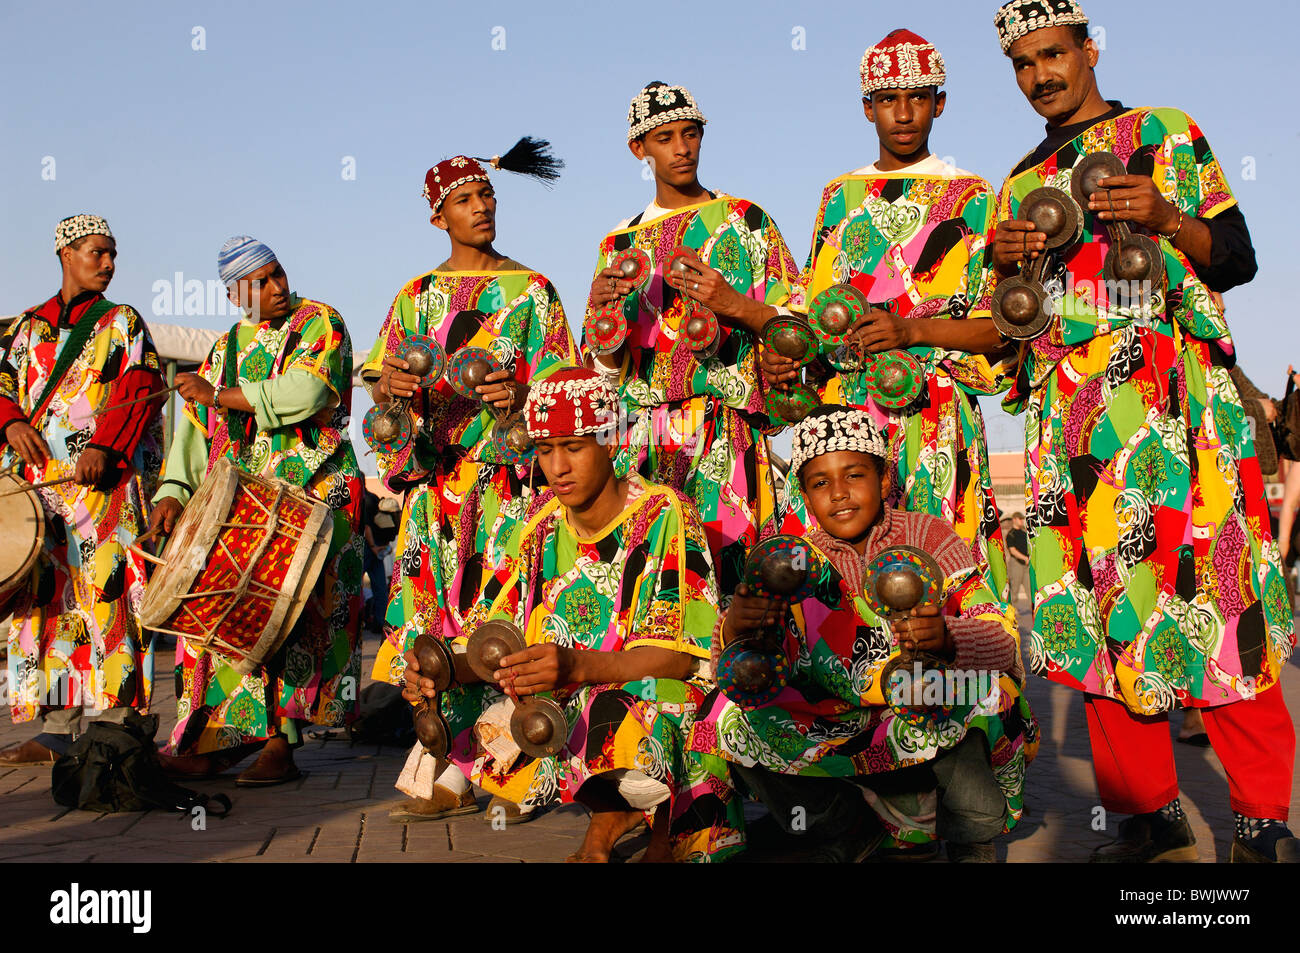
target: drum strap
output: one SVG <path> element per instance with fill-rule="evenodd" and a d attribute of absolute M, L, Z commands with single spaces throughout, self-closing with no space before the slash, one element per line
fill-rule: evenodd
<path fill-rule="evenodd" d="M 39 430 L 38 421 L 55 394 L 63 378 L 84 349 L 95 330 L 101 317 L 118 305 L 102 299 L 87 309 L 72 329 L 64 346 L 59 353 L 44 389 L 28 419 Z"/>

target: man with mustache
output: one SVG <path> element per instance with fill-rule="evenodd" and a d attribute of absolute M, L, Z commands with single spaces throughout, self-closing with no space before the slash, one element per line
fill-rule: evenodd
<path fill-rule="evenodd" d="M 97 710 L 99 719 L 121 722 L 132 709 L 148 709 L 153 672 L 153 648 L 139 625 L 138 611 L 146 580 L 144 561 L 129 547 L 145 526 L 145 509 L 162 460 L 161 398 L 136 400 L 163 389 L 159 358 L 142 317 L 131 307 L 110 302 L 103 296 L 115 273 L 116 242 L 105 219 L 83 213 L 58 222 L 54 246 L 62 271 L 62 288 L 53 298 L 9 321 L 0 337 L 0 427 L 8 470 L 33 483 L 69 478 L 65 485 L 36 490 L 46 525 L 40 559 L 12 597 L 7 657 L 11 716 L 16 723 L 42 719 L 42 733 L 0 751 L 0 766 L 49 765 L 64 752 L 79 729 L 83 707 Z"/>
<path fill-rule="evenodd" d="M 1052 252 L 1041 283 L 1048 294 L 1046 327 L 1024 345 L 1007 409 L 1028 414 L 1026 453 L 1033 623 L 1030 658 L 1037 673 L 1083 691 L 1097 783 L 1104 808 L 1131 816 L 1119 823 L 1117 840 L 1094 851 L 1096 862 L 1193 860 L 1196 840 L 1181 806 L 1167 715 L 1173 708 L 1201 708 L 1212 745 L 1227 771 L 1235 822 L 1232 861 L 1296 862 L 1300 855 L 1287 823 L 1296 737 L 1277 682 L 1295 643 L 1293 620 L 1246 415 L 1228 370 L 1235 360 L 1229 330 L 1210 293 L 1251 279 L 1256 268 L 1247 229 L 1219 165 L 1198 125 L 1177 109 L 1130 108 L 1101 98 L 1094 71 L 1100 55 L 1076 0 L 1013 0 L 999 9 L 994 20 L 1020 89 L 1047 123 L 1047 138 L 1016 166 L 1002 188 L 992 258 L 997 284 L 1046 251 L 1046 234 L 1016 217 L 1027 194 L 1043 185 L 1069 191 L 1088 154 L 1109 151 L 1123 164 L 1125 174 L 1103 177 L 1086 197 L 1080 237 Z M 1098 280 L 1117 271 L 1105 258 L 1117 244 L 1106 228 L 1119 221 L 1151 241 L 1158 267 L 1139 281 Z"/>
<path fill-rule="evenodd" d="M 404 446 L 377 449 L 378 468 L 389 489 L 405 496 L 395 547 L 394 572 L 385 619 L 385 638 L 372 669 L 374 679 L 400 684 L 405 666 L 403 657 L 422 631 L 459 638 L 463 621 L 498 562 L 502 544 L 530 501 L 530 453 L 515 455 L 500 443 L 496 419 L 520 410 L 531 386 L 574 360 L 574 344 L 558 292 L 544 275 L 495 250 L 497 198 L 487 167 L 553 179 L 562 163 L 546 154 L 546 142 L 526 138 L 493 162 L 458 154 L 427 170 L 424 192 L 433 226 L 447 235 L 451 253 L 442 264 L 408 282 L 397 294 L 361 374 L 376 402 L 404 398 L 421 423 Z M 410 797 L 389 813 L 394 820 L 408 822 L 440 819 L 479 811 L 470 783 L 453 763 L 437 762 L 416 745 L 397 784 Z M 454 365 L 436 383 L 423 386 L 397 351 L 416 335 L 432 337 Z M 466 347 L 488 352 L 499 365 L 470 396 L 452 386 L 458 352 Z M 514 824 L 536 815 L 499 798 L 489 806 L 489 817 Z"/>
<path fill-rule="evenodd" d="M 678 489 L 694 501 L 705 523 L 724 601 L 739 581 L 745 550 L 756 541 L 758 528 L 774 511 L 774 495 L 755 341 L 765 322 L 785 309 L 798 270 L 776 225 L 756 203 L 704 188 L 697 174 L 706 120 L 694 98 L 684 87 L 652 82 L 633 98 L 628 115 L 627 147 L 637 159 L 648 163 L 655 179 L 655 197 L 642 213 L 624 221 L 601 242 L 584 325 L 584 352 L 590 364 L 615 385 L 632 422 L 618 466 L 622 473 L 636 468 L 649 479 Z M 627 338 L 615 348 L 593 350 L 590 328 L 602 309 L 614 305 L 628 328 Z M 636 249 L 648 258 L 647 272 L 634 285 L 613 263 L 618 254 Z M 678 249 L 685 249 L 680 270 L 670 267 Z M 693 326 L 704 333 L 696 340 L 688 333 Z"/>
<path fill-rule="evenodd" d="M 362 654 L 359 634 L 363 540 L 358 530 L 363 481 L 347 430 L 351 406 L 352 346 L 343 318 L 329 305 L 294 295 L 282 264 L 268 246 L 246 235 L 227 240 L 218 254 L 218 271 L 232 301 L 246 316 L 217 340 L 198 372 L 177 375 L 178 391 L 188 402 L 178 424 L 150 527 L 170 534 L 182 510 L 219 459 L 228 458 L 244 471 L 289 482 L 332 507 L 335 520 L 326 563 L 292 634 L 277 653 L 255 672 L 241 676 L 221 657 L 180 637 L 177 642 L 178 720 L 170 740 L 165 767 L 179 778 L 213 775 L 260 749 L 256 762 L 237 777 L 237 786 L 275 786 L 302 776 L 292 758 L 306 724 L 341 726 L 356 707 Z"/>

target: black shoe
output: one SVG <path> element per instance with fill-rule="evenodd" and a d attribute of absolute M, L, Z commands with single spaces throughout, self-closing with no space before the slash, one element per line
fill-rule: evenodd
<path fill-rule="evenodd" d="M 1250 839 L 1234 838 L 1230 854 L 1230 863 L 1300 863 L 1300 843 L 1295 836 L 1288 832 L 1272 841 L 1273 856 L 1258 848 L 1257 843 L 1263 835 Z"/>
<path fill-rule="evenodd" d="M 958 844 L 950 841 L 946 843 L 946 852 L 950 863 L 996 863 L 996 854 L 993 842 L 989 840 L 984 842 L 969 844 Z"/>
<path fill-rule="evenodd" d="M 1090 863 L 1130 863 L 1195 862 L 1199 859 L 1194 835 L 1186 816 L 1171 822 L 1160 817 L 1158 813 L 1134 815 L 1119 823 L 1119 838 L 1094 850 L 1090 858 Z"/>

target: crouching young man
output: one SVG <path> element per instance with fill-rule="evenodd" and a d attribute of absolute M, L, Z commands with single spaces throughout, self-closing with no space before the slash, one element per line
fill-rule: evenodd
<path fill-rule="evenodd" d="M 619 400 L 604 378 L 590 370 L 563 370 L 533 386 L 523 411 L 548 488 L 536 495 L 462 630 L 469 635 L 489 619 L 511 622 L 523 633 L 526 648 L 503 657 L 490 685 L 474 674 L 464 656 L 469 638 L 454 639 L 455 682 L 440 700 L 452 739 L 448 757 L 482 788 L 528 809 L 558 800 L 580 802 L 594 812 L 584 842 L 570 861 L 606 862 L 617 840 L 645 820 L 652 826 L 645 860 L 719 860 L 743 846 L 739 800 L 733 797 L 725 768 L 711 776 L 686 750 L 686 739 L 701 702 L 712 687 L 709 646 L 717 615 L 717 586 L 700 517 L 680 493 L 634 476 L 618 479 L 613 466 Z M 545 693 L 561 704 L 567 728 L 566 743 L 557 754 L 531 758 L 501 743 L 512 705 Z M 406 698 L 434 697 L 434 682 L 421 676 L 413 653 L 407 653 Z"/>
<path fill-rule="evenodd" d="M 794 428 L 790 479 L 798 481 L 813 520 L 806 536 L 809 577 L 795 604 L 740 586 L 720 625 L 721 645 L 765 631 L 787 660 L 788 681 L 778 694 L 744 696 L 717 671 L 722 689 L 710 696 L 688 746 L 707 763 L 721 756 L 788 834 L 804 833 L 813 859 L 859 861 L 875 852 L 907 859 L 931 856 L 943 838 L 954 861 L 993 861 L 992 838 L 1013 826 L 1021 815 L 1024 768 L 1037 746 L 1037 727 L 1018 688 L 1023 676 L 1014 611 L 990 591 L 971 550 L 942 519 L 883 506 L 890 477 L 883 435 L 865 411 L 825 405 Z M 915 547 L 933 558 L 931 599 L 891 619 L 872 582 L 886 552 L 901 546 Z M 937 655 L 951 673 L 975 678 L 945 680 L 942 692 L 929 692 L 933 679 L 915 696 L 900 681 L 882 685 L 885 665 L 901 652 Z M 909 662 L 904 669 L 911 676 L 920 667 Z"/>

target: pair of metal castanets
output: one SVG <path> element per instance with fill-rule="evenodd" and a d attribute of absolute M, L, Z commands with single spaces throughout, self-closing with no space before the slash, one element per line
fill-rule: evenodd
<path fill-rule="evenodd" d="M 464 346 L 449 358 L 439 341 L 427 335 L 412 335 L 403 341 L 395 356 L 407 362 L 409 372 L 420 379 L 418 385 L 423 391 L 432 388 L 444 377 L 455 393 L 472 401 L 483 402 L 477 391 L 490 374 L 506 368 L 491 350 L 477 346 Z M 363 435 L 370 447 L 377 452 L 391 454 L 399 452 L 409 444 L 413 435 L 409 398 L 396 397 L 371 407 L 363 421 Z M 490 409 L 495 418 L 492 439 L 499 456 L 509 463 L 521 463 L 532 445 L 522 413 L 512 410 Z"/>
<path fill-rule="evenodd" d="M 870 609 L 891 628 L 917 607 L 941 603 L 944 577 L 935 559 L 916 547 L 900 546 L 879 553 L 868 563 L 863 594 Z M 791 663 L 784 649 L 781 625 L 730 642 L 720 652 L 715 678 L 722 692 L 743 709 L 751 709 L 775 700 L 788 682 Z M 821 569 L 821 556 L 801 537 L 780 534 L 762 541 L 749 552 L 744 575 L 745 583 L 753 594 L 799 602 L 811 595 Z M 914 723 L 946 719 L 951 710 L 951 704 L 923 705 L 902 680 L 912 678 L 918 664 L 921 671 L 946 671 L 949 663 L 932 653 L 902 647 L 883 666 L 879 679 L 886 703 L 901 716 Z"/>
<path fill-rule="evenodd" d="M 625 306 L 628 299 L 635 293 L 638 304 L 644 303 L 649 310 L 657 311 L 643 293 L 654 271 L 649 255 L 637 248 L 627 248 L 614 255 L 609 264 L 620 271 L 621 278 L 634 286 L 628 296 L 615 299 L 588 315 L 584 322 L 584 331 L 588 346 L 597 355 L 611 354 L 623 345 L 630 332 Z M 720 324 L 713 311 L 684 293 L 681 297 L 687 310 L 680 327 L 680 333 L 698 361 L 706 360 L 716 355 L 721 341 Z M 680 245 L 668 259 L 665 272 L 683 281 L 696 270 L 692 265 L 701 261 L 692 248 Z"/>
<path fill-rule="evenodd" d="M 1042 187 L 1029 192 L 1020 203 L 1016 219 L 1033 223 L 1035 230 L 1045 235 L 1045 251 L 1032 261 L 1022 262 L 1019 274 L 999 282 L 992 299 L 992 317 L 999 331 L 1008 338 L 1030 340 L 1043 332 L 1053 316 L 1048 306 L 1049 296 L 1042 281 L 1050 253 L 1060 254 L 1080 241 L 1083 229 L 1083 211 L 1093 193 L 1110 191 L 1099 184 L 1105 179 L 1128 174 L 1123 161 L 1111 151 L 1101 151 L 1087 155 L 1071 172 L 1070 194 L 1055 187 Z M 1140 299 L 1145 308 L 1164 277 L 1163 255 L 1157 243 L 1148 236 L 1134 233 L 1124 221 L 1106 221 L 1110 245 L 1103 264 L 1103 279 L 1113 288 L 1120 282 L 1128 285 L 1118 291 L 1130 300 Z"/>
<path fill-rule="evenodd" d="M 450 728 L 440 709 L 440 697 L 456 680 L 452 655 L 442 640 L 422 632 L 416 639 L 413 649 L 421 676 L 433 680 L 437 694 L 432 698 L 424 697 L 416 705 L 414 721 L 417 738 L 430 754 L 438 758 L 446 757 L 450 743 Z M 532 759 L 558 754 L 567 741 L 567 724 L 561 706 L 548 696 L 532 695 L 520 699 L 511 718 L 510 727 L 512 738 L 523 753 Z M 471 670 L 487 684 L 496 686 L 495 675 L 503 658 L 524 650 L 525 643 L 522 633 L 515 624 L 502 620 L 491 620 L 478 627 L 468 641 L 466 660 Z"/>
<path fill-rule="evenodd" d="M 825 289 L 814 298 L 809 306 L 809 325 L 826 350 L 844 349 L 855 366 L 865 373 L 865 387 L 877 404 L 891 410 L 900 410 L 919 398 L 924 383 L 924 369 L 915 356 L 903 349 L 890 349 L 876 353 L 869 352 L 861 345 L 855 329 L 873 310 L 897 313 L 897 302 L 872 303 L 862 290 L 848 282 L 842 282 Z M 929 316 L 936 316 L 940 311 L 933 311 Z"/>

